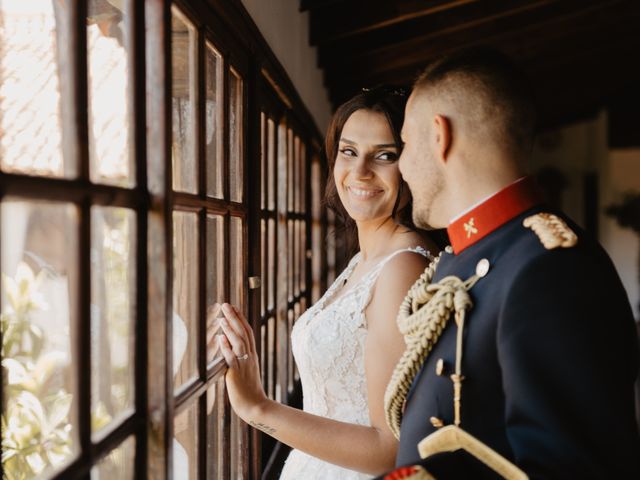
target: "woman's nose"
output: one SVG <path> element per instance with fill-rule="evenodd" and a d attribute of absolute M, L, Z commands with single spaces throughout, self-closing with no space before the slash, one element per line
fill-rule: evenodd
<path fill-rule="evenodd" d="M 353 174 L 360 178 L 368 178 L 372 176 L 372 172 L 367 158 L 363 156 L 358 157 L 353 168 Z"/>

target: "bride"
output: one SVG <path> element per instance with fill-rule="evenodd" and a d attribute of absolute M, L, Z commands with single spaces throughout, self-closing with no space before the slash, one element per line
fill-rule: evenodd
<path fill-rule="evenodd" d="M 268 399 L 261 385 L 255 342 L 250 325 L 234 307 L 228 304 L 221 306 L 225 317 L 220 320 L 224 333 L 217 337 L 227 365 L 226 383 L 232 408 L 244 421 L 294 448 L 287 460 L 280 479 L 362 479 L 385 472 L 394 466 L 397 442 L 385 422 L 383 404 L 384 391 L 396 364 L 404 350 L 404 343 L 395 321 L 401 303 L 410 287 L 432 259 L 435 245 L 416 232 L 411 223 L 411 196 L 399 173 L 398 164 L 402 142 L 400 136 L 406 98 L 405 94 L 383 87 L 359 93 L 337 109 L 325 140 L 330 169 L 326 198 L 329 207 L 344 215 L 346 226 L 357 238 L 358 252 L 320 300 L 303 314 L 294 325 L 291 336 L 292 348 L 302 383 L 304 410 L 299 410 Z"/>

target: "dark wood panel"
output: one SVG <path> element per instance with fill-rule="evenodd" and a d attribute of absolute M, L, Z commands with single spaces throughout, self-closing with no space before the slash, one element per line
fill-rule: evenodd
<path fill-rule="evenodd" d="M 483 23 L 490 23 L 492 19 L 506 17 L 525 11 L 532 11 L 558 3 L 558 0 L 498 0 L 490 2 L 466 2 L 454 8 L 436 11 L 431 14 L 408 19 L 373 30 L 365 31 L 347 38 L 341 38 L 321 45 L 318 62 L 320 66 L 330 65 L 336 58 L 352 58 L 359 55 L 397 45 L 422 37 L 434 38 L 439 35 L 471 28 Z"/>
<path fill-rule="evenodd" d="M 339 5 L 331 5 L 326 8 L 318 9 L 312 12 L 310 26 L 310 40 L 312 45 L 318 45 L 337 42 L 348 42 L 354 37 L 364 33 L 382 30 L 388 27 L 407 23 L 409 21 L 435 15 L 442 12 L 450 11 L 455 14 L 459 7 L 472 4 L 479 5 L 483 3 L 476 0 L 404 0 L 377 2 L 372 2 L 368 0 L 355 0 Z"/>
<path fill-rule="evenodd" d="M 590 115 L 606 104 L 608 95 L 640 78 L 637 62 L 629 61 L 640 46 L 640 36 L 636 32 L 640 17 L 640 8 L 629 2 L 618 2 L 602 11 L 599 4 L 591 7 L 586 14 L 584 10 L 571 12 L 561 17 L 557 16 L 524 26 L 516 31 L 498 32 L 478 40 L 477 43 L 483 43 L 499 47 L 518 61 L 530 75 L 540 98 L 544 99 L 541 106 L 543 124 L 547 125 L 563 123 L 573 118 Z M 364 66 L 356 70 L 362 72 L 359 77 L 344 75 L 340 86 L 332 89 L 332 100 L 337 104 L 350 96 L 363 85 L 369 86 L 381 83 L 411 84 L 415 77 L 428 61 L 426 53 L 424 61 L 382 69 L 378 72 L 367 71 Z M 563 92 L 559 102 L 555 101 L 557 91 Z M 595 70 L 606 70 L 606 75 L 594 74 Z M 619 52 L 627 52 L 626 57 Z"/>
<path fill-rule="evenodd" d="M 544 35 L 555 30 L 572 30 L 575 23 L 582 17 L 588 17 L 588 21 L 597 23 L 607 16 L 611 16 L 623 23 L 627 21 L 628 16 L 640 9 L 640 4 L 629 0 L 589 1 L 568 0 L 560 3 L 550 3 L 544 8 L 531 9 L 526 7 L 513 11 L 496 18 L 486 18 L 472 24 L 456 25 L 440 31 L 427 34 L 402 43 L 367 52 L 356 57 L 343 58 L 337 55 L 331 66 L 325 69 L 327 82 L 330 86 L 344 80 L 345 76 L 358 80 L 363 77 L 414 65 L 425 65 L 436 57 L 458 48 L 481 43 L 499 46 L 507 46 L 519 41 L 527 36 Z"/>

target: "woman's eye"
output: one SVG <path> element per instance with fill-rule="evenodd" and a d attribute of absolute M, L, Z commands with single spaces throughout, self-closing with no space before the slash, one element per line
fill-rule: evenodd
<path fill-rule="evenodd" d="M 382 160 L 390 161 L 394 161 L 398 159 L 398 155 L 396 153 L 390 152 L 382 152 L 375 158 Z"/>
<path fill-rule="evenodd" d="M 342 148 L 344 149 L 340 149 L 340 153 L 347 156 L 356 156 L 356 152 L 352 149 L 348 148 Z"/>

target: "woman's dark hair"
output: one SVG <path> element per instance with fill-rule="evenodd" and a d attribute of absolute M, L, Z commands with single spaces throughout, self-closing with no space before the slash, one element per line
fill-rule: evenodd
<path fill-rule="evenodd" d="M 386 119 L 397 147 L 400 152 L 403 145 L 400 134 L 404 118 L 404 113 L 408 95 L 404 89 L 387 85 L 369 89 L 365 89 L 339 107 L 334 114 L 330 123 L 325 140 L 325 151 L 329 169 L 325 195 L 325 203 L 336 215 L 346 236 L 347 246 L 347 252 L 351 254 L 355 253 L 357 246 L 356 223 L 347 213 L 339 197 L 333 175 L 333 171 L 339 147 L 339 143 L 344 125 L 353 113 L 359 110 L 365 110 L 382 114 Z M 393 210 L 392 215 L 396 222 L 416 231 L 412 218 L 412 200 L 410 192 L 405 182 L 401 180 L 397 198 Z M 400 206 L 400 202 L 404 194 L 408 200 L 407 204 Z"/>

